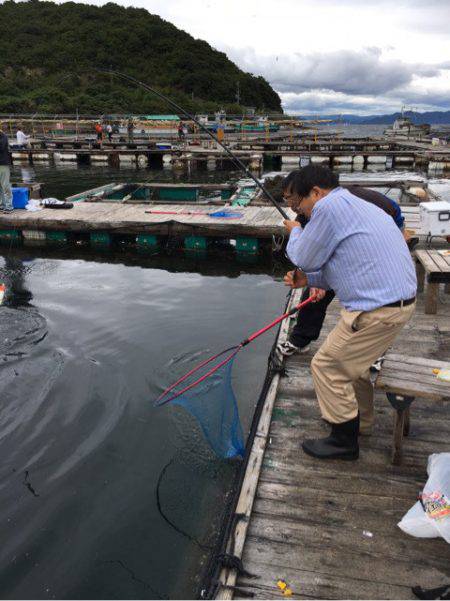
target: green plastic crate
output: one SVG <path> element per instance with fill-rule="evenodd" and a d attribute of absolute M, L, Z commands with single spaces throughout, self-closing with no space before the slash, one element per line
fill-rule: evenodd
<path fill-rule="evenodd" d="M 110 234 L 106 232 L 91 232 L 90 235 L 90 242 L 92 246 L 97 246 L 106 247 L 110 246 L 112 239 Z"/>
<path fill-rule="evenodd" d="M 137 245 L 140 250 L 155 250 L 159 248 L 159 242 L 158 238 L 154 235 L 146 234 L 137 234 L 136 241 Z"/>
<path fill-rule="evenodd" d="M 236 251 L 240 253 L 249 253 L 254 254 L 258 253 L 259 249 L 259 243 L 258 239 L 254 238 L 246 237 L 240 237 L 236 239 Z"/>
<path fill-rule="evenodd" d="M 68 236 L 66 232 L 56 231 L 47 231 L 46 234 L 46 239 L 47 243 L 54 244 L 66 244 L 68 241 Z"/>
<path fill-rule="evenodd" d="M 4 230 L 0 230 L 0 242 L 3 243 L 20 243 L 22 239 L 22 235 L 20 230 L 10 230 L 6 229 Z"/>
<path fill-rule="evenodd" d="M 206 237 L 200 236 L 190 236 L 185 238 L 184 243 L 184 248 L 187 250 L 207 250 L 207 241 Z"/>

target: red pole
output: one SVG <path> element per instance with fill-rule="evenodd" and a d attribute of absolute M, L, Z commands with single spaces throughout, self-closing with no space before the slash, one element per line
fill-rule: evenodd
<path fill-rule="evenodd" d="M 316 295 L 310 297 L 304 301 L 300 303 L 287 312 L 282 315 L 266 326 L 250 335 L 248 338 L 241 343 L 241 346 L 244 346 L 258 337 L 288 317 L 296 312 L 309 303 L 313 301 L 316 297 Z"/>

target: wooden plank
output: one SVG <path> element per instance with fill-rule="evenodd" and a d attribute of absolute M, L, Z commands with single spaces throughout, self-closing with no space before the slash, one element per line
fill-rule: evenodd
<path fill-rule="evenodd" d="M 450 272 L 450 265 L 445 259 L 445 258 L 436 251 L 429 251 L 429 255 L 431 256 L 433 260 L 436 264 L 439 269 L 444 272 Z"/>
<path fill-rule="evenodd" d="M 326 541 L 333 541 L 341 556 L 341 561 L 345 561 L 345 557 L 358 555 L 375 560 L 379 559 L 386 562 L 398 560 L 397 552 L 401 549 L 401 561 L 413 565 L 418 564 L 422 561 L 430 567 L 430 558 L 435 566 L 443 571 L 448 569 L 450 554 L 448 548 L 443 554 L 437 553 L 431 557 L 424 557 L 420 544 L 410 545 L 394 543 L 392 533 L 384 533 L 375 529 L 376 546 L 372 537 L 366 537 L 363 533 L 364 528 L 356 527 L 350 527 L 348 518 L 341 521 L 335 518 L 332 508 L 328 508 L 328 517 L 323 521 L 316 517 L 315 512 L 310 513 L 309 518 L 305 520 L 291 520 L 273 515 L 255 515 L 248 534 L 266 541 L 268 545 L 272 543 L 289 543 L 293 546 L 303 545 L 307 548 L 324 548 Z M 383 580 L 385 575 L 379 574 L 372 580 Z M 391 572 L 391 581 L 396 582 L 394 572 Z M 446 542 L 441 540 L 442 548 L 445 548 Z"/>
<path fill-rule="evenodd" d="M 426 399 L 430 399 L 435 401 L 450 400 L 450 391 L 447 389 L 443 390 L 442 387 L 432 386 L 426 384 L 422 385 L 416 382 L 412 384 L 409 378 L 404 379 L 395 373 L 393 374 L 386 374 L 381 376 L 377 379 L 376 386 L 379 389 L 398 394 L 409 396 L 415 396 Z"/>
<path fill-rule="evenodd" d="M 416 258 L 421 262 L 425 269 L 429 273 L 433 273 L 440 270 L 429 254 L 429 252 L 425 250 L 416 250 L 415 253 Z"/>
<path fill-rule="evenodd" d="M 333 521 L 335 525 L 345 525 L 348 519 L 348 512 L 352 512 L 355 516 L 353 523 L 354 528 L 374 532 L 381 533 L 386 536 L 395 536 L 398 522 L 409 508 L 407 499 L 403 499 L 396 504 L 392 498 L 373 496 L 370 501 L 372 510 L 365 515 L 360 513 L 359 508 L 367 503 L 367 497 L 356 493 L 350 502 L 346 496 L 330 491 L 305 489 L 305 487 L 296 487 L 270 482 L 261 482 L 258 488 L 258 495 L 254 505 L 254 515 L 279 518 L 301 522 L 310 520 L 313 514 L 315 523 L 325 523 L 329 521 L 331 510 L 333 514 Z"/>
<path fill-rule="evenodd" d="M 266 397 L 255 435 L 236 509 L 236 513 L 243 515 L 246 519 L 241 519 L 230 536 L 227 547 L 227 552 L 237 557 L 242 557 L 243 550 L 255 496 L 264 454 L 269 434 L 270 423 L 278 386 L 280 375 L 276 373 L 273 378 Z M 224 586 L 219 591 L 216 598 L 221 599 L 229 599 L 233 598 L 232 589 L 225 587 L 232 587 L 236 584 L 237 574 L 236 570 L 226 568 L 221 571 L 220 580 Z M 282 322 L 277 342 L 282 343 L 287 339 L 289 324 L 289 318 Z M 289 308 L 298 303 L 301 297 L 301 290 L 295 290 L 291 296 Z"/>
<path fill-rule="evenodd" d="M 397 587 L 401 586 L 410 587 L 419 581 L 424 588 L 437 586 L 439 582 L 446 582 L 448 578 L 447 569 L 440 567 L 435 567 L 431 561 L 423 564 L 419 561 L 412 562 L 402 557 L 402 545 L 398 550 L 397 556 L 390 561 L 383 557 L 370 555 L 360 550 L 359 544 L 352 550 L 343 550 L 334 543 L 332 538 L 324 539 L 320 536 L 315 545 L 303 544 L 294 544 L 289 541 L 274 541 L 270 543 L 265 539 L 253 534 L 249 537 L 249 544 L 244 555 L 245 565 L 258 574 L 258 565 L 272 566 L 271 574 L 282 578 L 284 570 L 288 573 L 299 568 L 324 581 L 328 578 L 339 577 L 347 579 L 361 588 L 368 582 L 386 585 L 387 592 L 381 598 L 396 599 L 395 593 L 399 588 L 391 589 L 390 585 Z M 415 541 L 416 546 L 420 546 L 421 553 L 425 559 L 433 547 L 428 539 L 420 539 L 419 543 Z M 342 596 L 326 596 L 323 598 L 351 598 L 351 588 Z M 443 547 L 445 543 L 441 543 L 442 552 L 448 554 Z M 301 581 L 296 588 L 301 590 Z M 321 598 L 314 594 L 313 598 Z"/>
<path fill-rule="evenodd" d="M 420 374 L 421 377 L 428 377 L 434 381 L 437 377 L 433 373 L 433 369 L 450 369 L 450 362 L 435 361 L 432 359 L 429 360 L 428 365 L 418 364 L 420 363 L 408 362 L 394 361 L 390 359 L 385 359 L 383 363 L 382 371 L 387 370 L 397 370 L 400 372 L 409 372 L 413 374 Z"/>
<path fill-rule="evenodd" d="M 370 579 L 359 578 L 355 579 L 328 573 L 319 573 L 303 569 L 300 561 L 295 568 L 288 568 L 253 560 L 251 564 L 253 572 L 258 576 L 255 580 L 244 577 L 239 578 L 239 586 L 254 593 L 257 599 L 270 599 L 281 598 L 280 591 L 275 583 L 281 578 L 285 580 L 293 592 L 292 599 L 411 599 L 411 588 L 395 584 L 380 582 L 375 583 Z M 241 598 L 237 594 L 235 598 Z"/>
<path fill-rule="evenodd" d="M 44 230 L 84 231 L 100 230 L 122 233 L 139 233 L 145 231 L 166 234 L 168 226 L 173 233 L 192 233 L 192 228 L 198 228 L 202 235 L 234 238 L 241 235 L 262 238 L 283 234 L 285 230 L 277 210 L 272 207 L 264 207 L 268 217 L 259 224 L 254 222 L 254 217 L 262 209 L 258 207 L 248 207 L 238 208 L 243 215 L 242 219 L 227 220 L 205 216 L 147 214 L 148 205 L 125 205 L 121 203 L 89 203 L 79 202 L 69 211 L 58 211 L 47 209 L 38 212 L 16 211 L 11 215 L 0 215 L 0 225 L 27 229 Z M 185 205 L 171 205 L 170 210 L 180 213 L 186 210 Z M 154 205 L 154 210 L 168 210 L 166 205 Z M 205 213 L 209 208 L 205 207 Z"/>
<path fill-rule="evenodd" d="M 393 352 L 388 352 L 385 357 L 385 362 L 395 362 L 407 364 L 418 365 L 428 367 L 432 364 L 434 368 L 445 369 L 449 367 L 450 359 L 446 361 L 442 361 L 431 358 L 420 357 L 410 356 Z"/>
<path fill-rule="evenodd" d="M 431 403 L 426 399 L 417 398 L 412 406 L 413 430 L 414 443 L 420 446 L 424 443 L 434 442 L 438 444 L 443 440 L 450 439 L 450 412 L 446 403 Z M 297 412 L 293 409 L 298 402 L 280 399 L 281 406 L 278 402 L 274 410 L 270 433 L 273 445 L 277 446 L 277 438 L 284 433 L 298 441 L 303 431 L 310 433 L 319 419 L 318 405 L 316 399 L 310 399 L 307 405 L 302 402 L 302 410 Z M 381 390 L 377 392 L 375 403 L 375 420 L 373 428 L 373 435 L 376 439 L 375 446 L 384 446 L 389 443 L 392 433 L 392 425 L 389 420 L 393 410 Z M 436 432 L 435 424 L 439 419 L 439 428 Z"/>

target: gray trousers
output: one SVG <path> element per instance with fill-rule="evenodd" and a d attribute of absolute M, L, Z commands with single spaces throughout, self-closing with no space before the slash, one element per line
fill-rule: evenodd
<path fill-rule="evenodd" d="M 12 191 L 10 181 L 10 167 L 7 165 L 0 165 L 0 208 L 4 209 L 8 209 L 12 208 Z"/>

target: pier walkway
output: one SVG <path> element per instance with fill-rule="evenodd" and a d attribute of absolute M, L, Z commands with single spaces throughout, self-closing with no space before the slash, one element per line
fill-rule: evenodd
<path fill-rule="evenodd" d="M 376 394 L 376 422 L 373 435 L 360 438 L 360 459 L 355 462 L 315 460 L 302 452 L 300 444 L 304 438 L 327 435 L 329 429 L 321 422 L 309 368 L 310 359 L 321 342 L 317 342 L 310 354 L 288 358 L 286 362 L 288 377 L 278 378 L 268 393 L 257 435 L 236 511 L 249 519 L 239 520 L 230 540 L 234 540 L 235 552 L 242 557 L 245 569 L 258 577 L 236 577 L 232 570 L 222 572 L 222 582 L 239 587 L 234 598 L 245 598 L 244 592 L 260 599 L 283 598 L 276 581 L 284 580 L 292 591 L 292 599 L 414 599 L 411 587 L 418 585 L 428 589 L 450 583 L 450 546 L 442 539 L 419 539 L 404 534 L 397 526 L 398 521 L 415 502 L 427 479 L 426 467 L 429 454 L 450 451 L 450 414 L 448 405 L 417 399 L 411 407 L 411 434 L 404 442 L 404 460 L 401 466 L 392 466 L 390 457 L 393 425 L 393 410 L 381 391 Z M 394 352 L 450 361 L 450 296 L 441 304 L 437 315 L 425 315 L 422 294 L 414 318 L 394 345 Z M 330 307 L 321 337 L 322 341 L 338 318 L 339 305 L 335 300 Z M 233 598 L 233 589 L 221 588 L 217 598 Z"/>
<path fill-rule="evenodd" d="M 217 206 L 177 204 L 129 204 L 118 202 L 76 202 L 72 209 L 65 210 L 45 209 L 34 212 L 23 210 L 17 210 L 10 214 L 0 215 L 0 229 L 35 230 L 39 231 L 84 232 L 99 231 L 114 234 L 131 234 L 148 233 L 166 235 L 170 227 L 170 233 L 198 233 L 204 236 L 213 236 L 231 238 L 238 236 L 251 236 L 255 238 L 270 238 L 284 235 L 285 231 L 280 213 L 272 206 L 241 207 L 233 210 L 243 216 L 238 218 L 231 218 L 210 217 L 209 213 L 219 210 Z M 162 211 L 176 214 L 157 214 L 152 211 Z M 188 211 L 197 213 L 189 216 Z M 205 212 L 198 216 L 197 212 Z"/>

